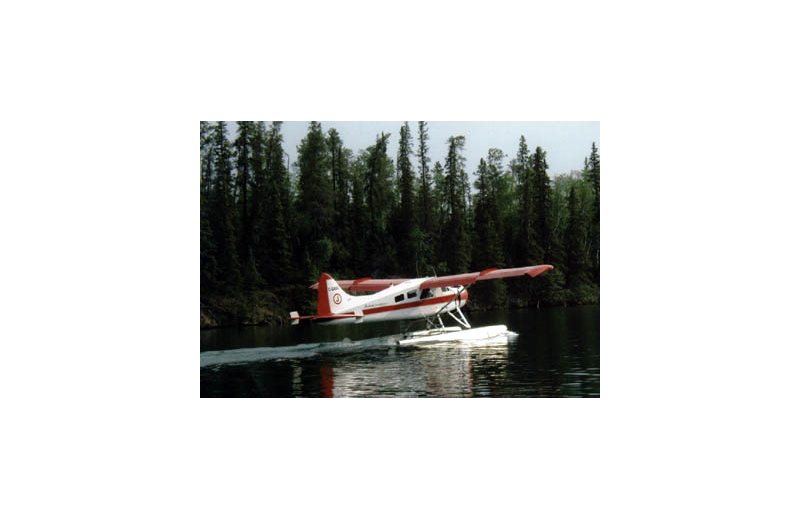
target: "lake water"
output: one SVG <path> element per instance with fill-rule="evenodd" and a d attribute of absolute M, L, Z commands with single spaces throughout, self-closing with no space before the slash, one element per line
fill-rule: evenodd
<path fill-rule="evenodd" d="M 305 323 L 295 326 L 273 327 L 244 327 L 201 330 L 200 395 L 207 397 L 600 397 L 599 305 L 563 308 L 529 309 L 483 312 L 465 312 L 473 327 L 504 324 L 513 332 L 505 344 L 448 343 L 429 346 L 396 346 L 395 341 L 410 323 L 404 321 L 327 327 Z M 413 331 L 425 327 L 417 322 Z"/>

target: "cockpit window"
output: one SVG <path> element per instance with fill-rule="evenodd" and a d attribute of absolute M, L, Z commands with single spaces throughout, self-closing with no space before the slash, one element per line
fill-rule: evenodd
<path fill-rule="evenodd" d="M 420 299 L 423 299 L 430 298 L 432 295 L 431 289 L 427 288 L 424 289 L 423 288 L 420 296 Z"/>

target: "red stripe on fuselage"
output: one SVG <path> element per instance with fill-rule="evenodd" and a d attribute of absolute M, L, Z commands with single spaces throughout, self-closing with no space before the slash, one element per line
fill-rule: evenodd
<path fill-rule="evenodd" d="M 363 312 L 365 315 L 404 309 L 421 306 L 443 304 L 447 302 L 457 300 L 456 296 L 449 295 L 417 301 L 380 307 L 370 308 L 364 308 Z M 462 302 L 466 302 L 468 298 L 468 291 L 464 290 L 461 295 Z"/>

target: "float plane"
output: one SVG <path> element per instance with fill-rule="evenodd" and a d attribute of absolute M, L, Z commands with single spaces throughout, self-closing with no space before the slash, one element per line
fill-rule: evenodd
<path fill-rule="evenodd" d="M 505 325 L 472 328 L 460 309 L 469 301 L 467 287 L 476 282 L 480 281 L 528 275 L 531 279 L 554 268 L 551 264 L 503 269 L 490 268 L 483 271 L 445 276 L 408 279 L 374 279 L 367 277 L 354 280 L 335 280 L 326 273 L 321 274 L 319 282 L 309 287 L 317 291 L 317 315 L 301 316 L 296 312 L 290 312 L 291 324 L 296 325 L 301 320 L 310 320 L 314 323 L 325 325 L 334 325 L 399 320 L 426 320 L 426 330 L 406 333 L 398 343 L 402 345 L 430 342 L 472 340 L 485 340 L 508 333 Z M 445 327 L 441 316 L 446 312 L 459 326 Z M 345 290 L 355 293 L 368 292 L 373 294 L 359 296 L 349 295 Z"/>

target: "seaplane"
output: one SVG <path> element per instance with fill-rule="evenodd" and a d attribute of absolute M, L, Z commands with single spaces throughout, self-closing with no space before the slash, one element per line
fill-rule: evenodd
<path fill-rule="evenodd" d="M 323 325 L 338 325 L 397 320 L 426 320 L 426 330 L 403 333 L 398 341 L 400 345 L 457 341 L 483 341 L 508 334 L 507 326 L 500 325 L 472 328 L 461 309 L 468 301 L 468 287 L 480 281 L 523 276 L 535 277 L 553 269 L 551 264 L 503 269 L 491 268 L 482 271 L 444 276 L 404 279 L 374 279 L 367 277 L 354 280 L 334 280 L 328 273 L 322 273 L 318 282 L 309 288 L 317 291 L 317 315 L 300 316 L 298 312 L 290 312 L 291 325 L 296 325 L 302 320 L 309 320 L 313 323 Z M 444 313 L 456 322 L 456 326 L 445 326 L 442 317 Z M 364 292 L 373 294 L 357 296 L 344 291 L 355 293 Z"/>

